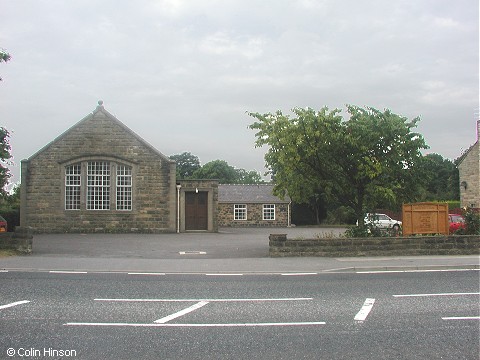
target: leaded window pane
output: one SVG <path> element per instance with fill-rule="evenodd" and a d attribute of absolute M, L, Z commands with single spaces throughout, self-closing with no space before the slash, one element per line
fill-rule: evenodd
<path fill-rule="evenodd" d="M 116 182 L 116 209 L 125 211 L 132 210 L 132 169 L 130 166 L 122 165 L 117 165 Z"/>
<path fill-rule="evenodd" d="M 81 179 L 81 164 L 74 164 L 65 167 L 65 210 L 80 210 Z"/>
<path fill-rule="evenodd" d="M 107 161 L 94 161 L 92 162 L 88 162 L 87 169 L 87 202 L 86 200 L 87 210 L 110 210 L 110 163 Z"/>

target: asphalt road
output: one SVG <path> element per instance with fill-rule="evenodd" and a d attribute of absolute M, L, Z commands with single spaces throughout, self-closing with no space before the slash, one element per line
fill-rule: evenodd
<path fill-rule="evenodd" d="M 479 270 L 401 273 L 340 273 L 284 276 L 280 275 L 172 274 L 84 273 L 5 271 L 0 273 L 0 359 L 26 359 L 71 358 L 82 359 L 346 359 L 479 359 Z"/>

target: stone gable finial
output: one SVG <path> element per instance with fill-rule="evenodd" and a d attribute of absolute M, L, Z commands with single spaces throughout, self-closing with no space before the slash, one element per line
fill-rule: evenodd
<path fill-rule="evenodd" d="M 103 102 L 104 104 L 103 100 L 99 100 L 98 102 L 98 106 L 101 107 L 103 107 Z"/>

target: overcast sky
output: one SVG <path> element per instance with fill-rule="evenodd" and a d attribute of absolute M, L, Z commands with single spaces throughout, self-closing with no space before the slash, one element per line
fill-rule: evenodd
<path fill-rule="evenodd" d="M 15 165 L 12 169 L 14 183 L 19 181 L 20 161 L 30 156 L 94 110 L 101 98 L 106 109 L 166 156 L 188 151 L 199 157 L 202 164 L 215 159 L 225 160 L 234 167 L 264 172 L 263 150 L 254 148 L 254 131 L 246 127 L 255 120 L 245 112 L 288 112 L 292 107 L 345 108 L 345 104 L 366 105 L 382 110 L 386 108 L 409 118 L 421 117 L 417 131 L 423 134 L 431 151 L 453 160 L 475 142 L 479 103 L 479 0 L 218 0 L 81 0 L 0 0 L 0 46 L 13 55 L 10 62 L 0 64 L 0 125 L 12 132 L 11 142 Z"/>

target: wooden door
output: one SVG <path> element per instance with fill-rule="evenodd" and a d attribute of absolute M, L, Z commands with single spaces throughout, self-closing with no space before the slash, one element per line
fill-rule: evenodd
<path fill-rule="evenodd" d="M 208 192 L 185 192 L 185 230 L 208 230 Z"/>

